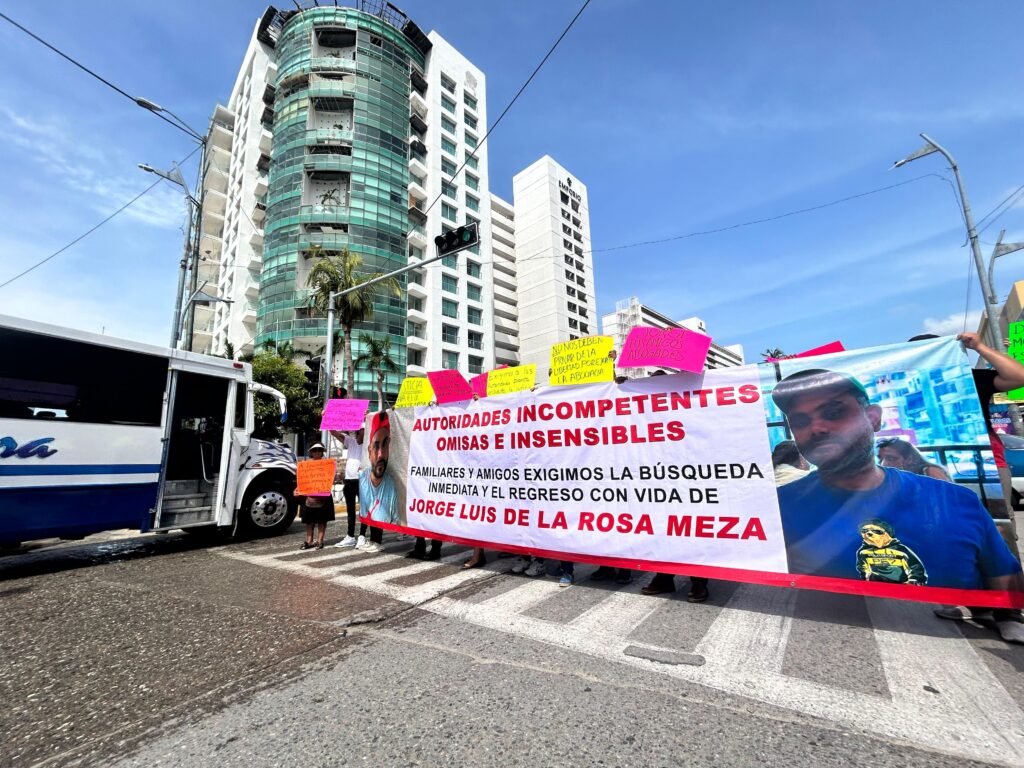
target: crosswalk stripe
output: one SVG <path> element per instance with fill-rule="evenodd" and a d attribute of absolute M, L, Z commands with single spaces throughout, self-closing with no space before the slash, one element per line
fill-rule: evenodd
<path fill-rule="evenodd" d="M 731 669 L 742 668 L 752 672 L 780 674 L 782 670 L 786 645 L 792 622 L 792 613 L 797 597 L 795 589 L 759 588 L 743 585 L 736 590 L 725 609 L 721 611 L 694 651 L 704 657 L 710 666 Z"/>
<path fill-rule="evenodd" d="M 639 594 L 642 584 L 635 583 L 626 588 L 613 593 L 571 621 L 568 625 L 581 632 L 604 631 L 616 636 L 626 637 L 659 608 L 663 601 Z"/>

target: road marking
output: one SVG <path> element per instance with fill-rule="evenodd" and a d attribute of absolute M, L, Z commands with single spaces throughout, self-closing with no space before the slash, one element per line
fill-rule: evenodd
<path fill-rule="evenodd" d="M 281 560 L 279 555 L 250 555 L 217 550 L 220 554 L 234 559 L 372 591 L 442 616 L 703 686 L 825 720 L 878 737 L 888 738 L 962 757 L 1017 767 L 1024 763 L 1024 714 L 955 625 L 932 618 L 929 606 L 896 601 L 868 600 L 869 614 L 891 697 L 853 691 L 781 674 L 797 596 L 796 590 L 741 584 L 697 645 L 696 652 L 705 658 L 705 666 L 667 665 L 651 660 L 660 654 L 679 651 L 631 641 L 628 636 L 641 622 L 650 619 L 662 602 L 636 593 L 640 584 L 612 593 L 567 624 L 536 618 L 525 613 L 558 594 L 569 596 L 551 579 L 524 580 L 522 585 L 477 602 L 445 596 L 458 586 L 496 577 L 494 570 L 439 571 L 439 579 L 408 587 L 392 583 L 394 579 L 436 568 L 437 562 L 425 562 L 359 577 L 328 567 L 315 568 L 308 565 L 326 558 Z M 822 648 L 822 663 L 829 663 L 828 654 L 842 664 L 842 649 Z M 466 559 L 464 551 L 440 561 L 450 563 Z M 398 555 L 381 554 L 381 563 L 395 560 Z M 351 566 L 372 564 L 373 560 L 359 560 Z M 647 657 L 636 652 L 646 648 L 653 652 Z"/>

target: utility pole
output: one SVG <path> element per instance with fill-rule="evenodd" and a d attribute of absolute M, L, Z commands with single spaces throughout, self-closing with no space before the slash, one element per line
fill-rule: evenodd
<path fill-rule="evenodd" d="M 207 153 L 209 146 L 205 136 L 201 143 L 200 163 L 197 175 L 197 193 L 198 197 L 195 214 L 197 219 L 191 244 L 190 265 L 191 270 L 190 285 L 190 296 L 196 292 L 198 284 L 198 272 L 200 243 L 202 235 L 202 212 L 205 193 L 205 180 Z M 186 310 L 188 316 L 185 328 L 185 339 L 184 348 L 188 351 L 192 351 L 195 319 L 195 303 L 190 303 Z"/>

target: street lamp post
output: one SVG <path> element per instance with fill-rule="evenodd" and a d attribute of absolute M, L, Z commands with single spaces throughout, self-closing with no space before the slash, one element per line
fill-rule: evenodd
<path fill-rule="evenodd" d="M 185 193 L 186 202 L 189 212 L 186 225 L 185 243 L 182 257 L 180 261 L 170 342 L 170 348 L 176 348 L 181 334 L 181 326 L 182 304 L 185 287 L 185 280 L 192 251 L 192 236 L 193 218 L 198 219 L 201 214 L 201 205 L 191 194 L 177 165 L 173 165 L 170 171 L 164 172 L 145 164 L 138 164 L 141 170 L 155 174 L 168 181 L 182 188 Z"/>
<path fill-rule="evenodd" d="M 1024 250 L 1024 242 L 1010 243 L 1003 243 L 1003 238 L 1005 235 L 1005 228 L 1000 233 L 989 260 L 988 267 L 988 281 L 994 292 L 995 290 L 995 284 L 993 276 L 993 272 L 995 260 L 1000 257 L 1020 250 Z"/>
<path fill-rule="evenodd" d="M 986 271 L 971 210 L 958 166 L 953 157 L 948 151 L 922 132 L 920 135 L 926 142 L 925 146 L 894 164 L 893 168 L 899 167 L 931 153 L 938 152 L 946 158 L 954 174 L 959 191 L 959 195 L 970 244 L 983 294 L 993 347 L 1000 351 L 1003 347 L 1002 331 L 998 321 L 998 300 L 992 288 L 990 277 L 990 273 Z"/>

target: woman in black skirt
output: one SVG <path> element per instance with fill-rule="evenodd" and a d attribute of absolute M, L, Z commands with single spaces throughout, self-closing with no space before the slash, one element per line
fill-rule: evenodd
<path fill-rule="evenodd" d="M 306 538 L 299 550 L 305 550 L 313 548 L 322 549 L 325 536 L 327 523 L 335 519 L 334 499 L 332 495 L 325 496 L 310 496 L 302 497 L 300 508 L 301 521 L 306 525 Z M 309 448 L 309 458 L 315 460 L 324 458 L 325 449 L 322 444 L 317 443 Z M 318 535 L 314 543 L 314 527 Z"/>

